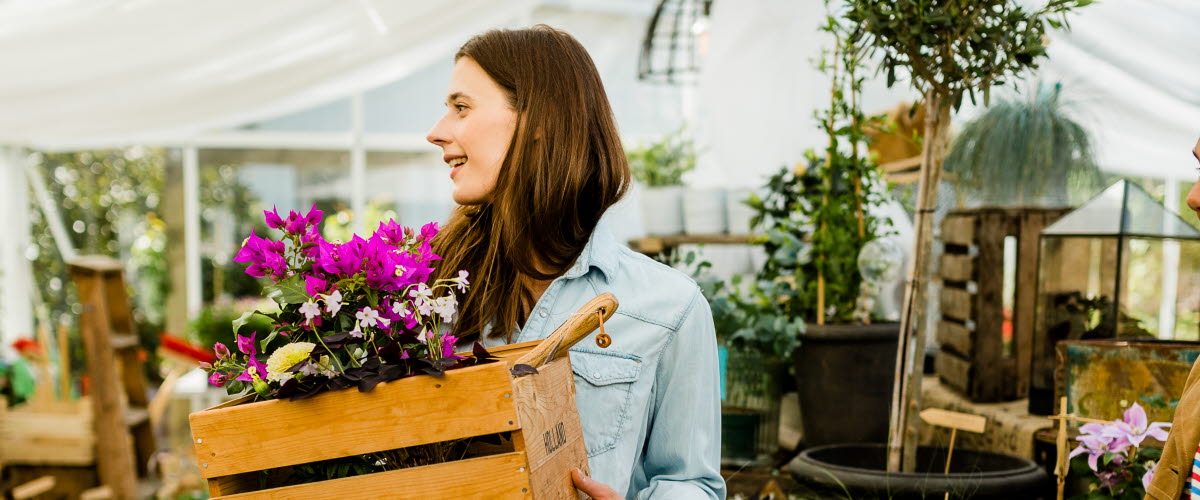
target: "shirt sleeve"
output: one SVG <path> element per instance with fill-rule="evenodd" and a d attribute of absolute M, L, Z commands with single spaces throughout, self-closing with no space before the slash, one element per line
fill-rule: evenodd
<path fill-rule="evenodd" d="M 724 499 L 726 494 L 724 481 L 720 474 L 720 423 L 719 379 L 715 330 L 709 305 L 697 288 L 680 325 L 664 348 L 657 369 L 654 391 L 654 411 L 648 432 L 643 467 L 650 485 L 637 493 L 637 500 L 666 499 Z"/>

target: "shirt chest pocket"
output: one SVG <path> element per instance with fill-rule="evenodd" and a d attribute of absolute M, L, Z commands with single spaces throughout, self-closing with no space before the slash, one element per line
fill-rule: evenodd
<path fill-rule="evenodd" d="M 606 353 L 570 350 L 570 357 L 575 380 L 576 400 L 584 433 L 585 443 L 589 457 L 605 452 L 615 447 L 620 436 L 628 430 L 632 412 L 633 386 L 639 377 L 642 362 L 634 356 L 617 352 Z"/>

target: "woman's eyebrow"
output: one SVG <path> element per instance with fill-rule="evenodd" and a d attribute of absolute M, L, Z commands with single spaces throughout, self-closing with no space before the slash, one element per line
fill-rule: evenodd
<path fill-rule="evenodd" d="M 460 99 L 471 100 L 470 96 L 464 93 L 460 92 L 454 92 L 450 94 L 444 104 L 448 106 L 450 102 L 456 100 Z"/>

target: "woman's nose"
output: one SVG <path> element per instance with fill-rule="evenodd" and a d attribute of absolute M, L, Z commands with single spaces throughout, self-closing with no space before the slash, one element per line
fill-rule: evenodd
<path fill-rule="evenodd" d="M 1199 179 L 1189 192 L 1186 198 L 1187 205 L 1194 211 L 1200 214 L 1200 181 Z"/>
<path fill-rule="evenodd" d="M 428 131 L 426 139 L 431 143 L 440 146 L 444 146 L 451 142 L 448 134 L 445 129 L 445 119 L 444 117 L 434 124 L 434 126 Z"/>

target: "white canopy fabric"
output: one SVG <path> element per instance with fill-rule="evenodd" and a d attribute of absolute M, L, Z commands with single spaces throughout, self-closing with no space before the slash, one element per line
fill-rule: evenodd
<path fill-rule="evenodd" d="M 0 0 L 0 144 L 84 148 L 182 137 L 202 131 L 230 127 L 311 107 L 404 77 L 451 53 L 473 33 L 523 20 L 533 3 L 527 0 L 457 0 L 451 3 L 413 0 L 205 0 Z"/>
<path fill-rule="evenodd" d="M 1063 82 L 1062 99 L 1073 103 L 1074 117 L 1091 131 L 1101 169 L 1123 175 L 1188 180 L 1196 179 L 1195 162 L 1189 153 L 1200 133 L 1200 21 L 1200 2 L 1189 0 L 1111 0 L 1090 5 L 1070 15 L 1071 31 L 1052 30 L 1048 58 L 1042 60 L 1040 71 L 1026 76 L 1027 81 Z M 813 120 L 812 111 L 828 106 L 829 78 L 814 69 L 813 62 L 833 40 L 817 30 L 827 12 L 821 2 L 795 2 L 784 0 L 715 1 L 709 51 L 700 85 L 700 131 L 706 156 L 701 158 L 702 180 L 709 185 L 757 186 L 763 176 L 801 160 L 804 149 L 821 149 L 826 139 Z M 899 100 L 912 100 L 916 95 L 902 81 L 893 89 L 885 89 L 881 77 L 864 84 L 863 109 L 874 113 L 892 108 Z M 960 124 L 978 111 L 966 105 L 954 118 Z M 1004 87 L 993 96 L 1006 95 Z"/>

